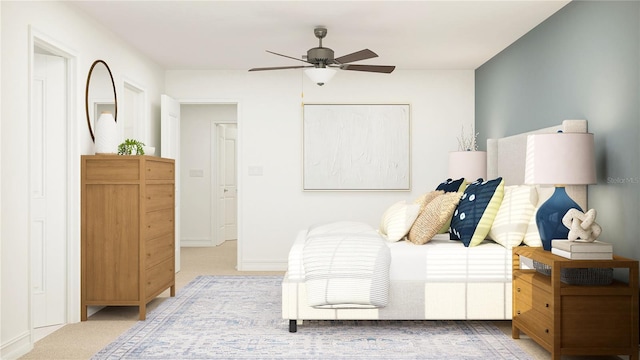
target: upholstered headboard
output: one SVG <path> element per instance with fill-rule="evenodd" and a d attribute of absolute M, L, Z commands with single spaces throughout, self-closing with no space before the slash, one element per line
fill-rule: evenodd
<path fill-rule="evenodd" d="M 525 165 L 527 138 L 528 134 L 543 133 L 553 133 L 561 130 L 564 132 L 583 133 L 587 132 L 587 120 L 564 120 L 561 125 L 541 129 L 533 131 L 497 139 L 487 139 L 487 178 L 491 179 L 501 176 L 505 181 L 505 185 L 515 185 L 524 184 Z M 586 211 L 587 207 L 587 186 L 582 185 L 578 186 L 567 186 L 566 188 L 569 195 L 573 199 Z"/>

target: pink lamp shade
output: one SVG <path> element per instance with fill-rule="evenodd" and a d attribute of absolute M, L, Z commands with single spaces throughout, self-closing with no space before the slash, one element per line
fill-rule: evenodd
<path fill-rule="evenodd" d="M 487 154 L 483 151 L 458 151 L 449 153 L 449 158 L 448 177 L 454 179 L 465 178 L 469 183 L 481 178 L 486 181 L 487 171 Z"/>
<path fill-rule="evenodd" d="M 527 145 L 525 175 L 525 184 L 558 185 L 583 185 L 596 183 L 595 158 L 594 135 L 589 133 L 560 133 L 536 134 L 527 136 Z"/>

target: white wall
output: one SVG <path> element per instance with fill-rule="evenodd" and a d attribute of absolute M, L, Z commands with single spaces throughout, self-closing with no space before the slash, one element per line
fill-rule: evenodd
<path fill-rule="evenodd" d="M 14 358 L 30 350 L 32 345 L 29 301 L 30 273 L 28 186 L 29 143 L 28 139 L 30 30 L 45 38 L 60 45 L 76 56 L 75 69 L 71 76 L 75 92 L 69 118 L 69 126 L 76 131 L 76 137 L 71 139 L 68 145 L 71 155 L 69 191 L 73 200 L 68 205 L 76 212 L 72 215 L 69 237 L 69 269 L 75 275 L 69 280 L 71 289 L 69 301 L 78 304 L 77 309 L 71 309 L 69 321 L 79 320 L 79 198 L 79 154 L 93 154 L 93 145 L 86 124 L 84 112 L 84 93 L 86 77 L 92 62 L 97 59 L 104 59 L 111 68 L 119 95 L 123 93 L 123 76 L 148 89 L 148 111 L 154 124 L 151 130 L 154 135 L 149 145 L 159 145 L 159 99 L 164 83 L 164 73 L 160 67 L 99 26 L 66 2 L 13 2 L 1 1 L 0 5 L 2 42 L 1 47 L 2 93 L 0 153 L 2 166 L 1 183 L 1 275 L 1 293 L 0 358 Z"/>
<path fill-rule="evenodd" d="M 349 219 L 365 221 L 375 225 L 385 208 L 398 199 L 414 199 L 421 193 L 432 189 L 446 177 L 447 152 L 457 148 L 457 136 L 462 125 L 469 127 L 474 121 L 474 71 L 397 71 L 391 75 L 367 74 L 342 71 L 325 87 L 317 87 L 296 71 L 249 73 L 245 71 L 171 71 L 163 73 L 162 69 L 67 3 L 61 2 L 2 2 L 0 6 L 1 42 L 1 90 L 0 162 L 2 166 L 0 220 L 1 265 L 0 294 L 0 358 L 16 358 L 32 347 L 29 299 L 30 277 L 28 231 L 28 159 L 29 35 L 30 27 L 37 33 L 62 45 L 76 56 L 73 84 L 75 91 L 73 107 L 70 112 L 70 125 L 78 135 L 69 144 L 73 157 L 70 165 L 72 177 L 69 186 L 73 201 L 68 206 L 79 208 L 79 154 L 94 153 L 84 115 L 84 89 L 87 71 L 94 60 L 103 59 L 110 65 L 119 95 L 123 93 L 123 78 L 146 89 L 150 122 L 148 145 L 157 147 L 160 154 L 159 99 L 166 82 L 166 93 L 178 99 L 206 99 L 238 101 L 239 139 L 239 270 L 284 269 L 288 250 L 298 230 L 317 222 Z M 303 192 L 301 184 L 301 112 L 302 101 L 336 103 L 410 103 L 412 108 L 412 192 Z M 72 302 L 79 302 L 79 209 L 71 218 L 77 225 L 70 230 L 70 271 L 77 273 L 70 281 Z M 248 166 L 263 167 L 263 176 L 247 176 Z M 79 308 L 69 315 L 71 320 L 79 318 Z"/>
<path fill-rule="evenodd" d="M 360 220 L 376 226 L 384 210 L 396 200 L 412 200 L 424 192 L 432 190 L 446 178 L 448 152 L 457 150 L 457 138 L 463 124 L 468 130 L 474 122 L 474 74 L 472 70 L 448 71 L 397 71 L 390 75 L 361 73 L 340 71 L 329 84 L 319 87 L 303 77 L 301 72 L 295 70 L 252 73 L 241 71 L 167 71 L 166 76 L 166 92 L 175 99 L 231 99 L 239 101 L 238 112 L 239 146 L 238 150 L 239 192 L 239 270 L 284 270 L 289 249 L 298 231 L 314 223 L 339 220 Z M 412 192 L 302 192 L 302 102 L 313 103 L 410 103 L 412 112 Z M 248 176 L 248 168 L 254 166 L 263 167 L 263 176 Z"/>

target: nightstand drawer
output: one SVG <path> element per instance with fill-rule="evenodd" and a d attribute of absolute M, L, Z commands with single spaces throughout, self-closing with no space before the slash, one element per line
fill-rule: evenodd
<path fill-rule="evenodd" d="M 514 305 L 516 311 L 524 312 L 533 309 L 537 311 L 548 319 L 551 319 L 553 315 L 553 303 L 551 294 L 543 289 L 519 278 L 516 278 L 514 282 L 514 290 L 516 297 L 516 302 Z"/>
<path fill-rule="evenodd" d="M 518 327 L 525 331 L 525 333 L 536 340 L 540 340 L 545 344 L 540 344 L 549 348 L 553 343 L 553 328 L 550 320 L 545 317 L 540 313 L 534 310 L 529 310 L 517 315 L 514 320 L 518 325 Z"/>

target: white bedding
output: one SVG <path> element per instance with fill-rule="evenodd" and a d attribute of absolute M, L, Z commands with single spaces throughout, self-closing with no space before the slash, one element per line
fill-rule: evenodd
<path fill-rule="evenodd" d="M 440 234 L 428 243 L 423 245 L 416 245 L 407 241 L 393 242 L 386 242 L 391 252 L 391 263 L 389 273 L 390 280 L 409 280 L 435 282 L 462 282 L 511 281 L 511 264 L 512 256 L 510 251 L 500 245 L 488 240 L 477 246 L 466 248 L 460 241 L 448 240 L 449 234 Z M 303 251 L 307 230 L 299 231 L 297 238 L 289 251 L 288 272 L 288 279 L 293 280 L 305 280 L 305 271 L 303 261 Z"/>
<path fill-rule="evenodd" d="M 302 257 L 302 263 L 305 270 L 304 275 L 308 293 L 308 305 L 318 308 L 373 308 L 384 307 L 388 304 L 389 288 L 389 282 L 390 252 L 381 236 L 371 227 L 364 223 L 348 222 L 336 222 L 311 228 L 306 234 Z"/>

